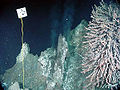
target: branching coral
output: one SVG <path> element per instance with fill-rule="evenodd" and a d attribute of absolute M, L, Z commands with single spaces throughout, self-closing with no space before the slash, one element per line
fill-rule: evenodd
<path fill-rule="evenodd" d="M 87 28 L 86 28 L 88 31 L 87 35 L 85 36 L 86 40 L 84 43 L 86 43 L 86 47 L 88 48 L 88 52 L 87 52 L 83 61 L 83 69 L 82 73 L 84 73 L 88 72 L 88 76 L 86 77 L 87 79 L 89 84 L 85 87 L 93 86 L 91 87 L 98 86 L 96 87 L 104 86 L 115 87 L 119 84 L 120 74 L 120 8 L 118 5 L 111 3 L 108 5 L 102 1 L 101 3 L 100 1 L 100 6 L 95 6 L 95 8 L 93 10 L 91 15 L 92 21 L 90 21 Z"/>

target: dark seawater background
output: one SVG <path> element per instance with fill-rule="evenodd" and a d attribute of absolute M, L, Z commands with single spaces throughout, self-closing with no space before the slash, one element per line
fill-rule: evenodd
<path fill-rule="evenodd" d="M 35 55 L 40 55 L 41 51 L 42 51 L 50 47 L 54 44 L 55 47 L 57 41 L 55 41 L 59 34 L 64 32 L 64 31 L 66 27 L 71 29 L 71 30 L 77 26 L 81 21 L 83 19 L 84 19 L 88 21 L 90 20 L 90 15 L 94 4 L 99 5 L 99 2 L 102 0 L 4 0 L 0 1 L 0 73 L 4 73 L 4 72 L 15 64 L 17 55 L 19 54 L 21 47 L 21 30 L 20 32 L 21 25 L 20 21 L 17 17 L 16 8 L 26 7 L 27 9 L 28 16 L 25 18 L 23 18 L 24 22 L 24 42 L 26 42 L 29 44 L 31 52 L 32 53 Z M 51 31 L 53 28 L 56 32 L 56 37 L 52 36 Z M 66 8 L 70 8 L 69 4 L 70 2 L 71 7 L 68 11 L 72 11 L 70 15 L 68 12 Z M 110 1 L 108 0 L 103 0 L 108 3 Z M 69 3 L 66 4 L 66 1 L 70 1 Z M 72 8 L 72 3 L 73 5 L 74 3 L 74 8 Z M 57 20 L 57 22 L 53 22 Z M 115 0 L 112 1 L 115 2 Z M 66 18 L 69 17 L 71 18 Z"/>

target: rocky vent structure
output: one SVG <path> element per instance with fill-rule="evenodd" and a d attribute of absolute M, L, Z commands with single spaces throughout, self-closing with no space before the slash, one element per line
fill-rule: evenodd
<path fill-rule="evenodd" d="M 64 36 L 60 34 L 58 38 L 58 41 L 57 48 L 47 48 L 46 50 L 42 51 L 40 55 L 34 55 L 31 53 L 30 52 L 30 48 L 28 44 L 26 43 L 23 44 L 23 46 L 21 50 L 22 52 L 23 50 L 23 54 L 25 69 L 25 88 L 29 89 L 30 90 L 77 90 L 82 90 L 84 83 L 83 83 L 85 79 L 84 75 L 81 74 L 81 69 L 80 65 L 82 61 L 84 52 L 85 52 L 84 48 L 82 48 L 82 43 L 84 40 L 83 36 L 85 35 L 85 26 L 87 26 L 87 22 L 85 20 L 81 20 L 83 21 L 74 29 L 70 32 L 70 39 L 69 44 L 70 42 L 69 48 L 65 37 Z M 9 88 L 14 86 L 17 85 L 17 87 L 22 89 L 22 67 L 21 56 L 21 52 L 20 53 L 16 58 L 16 63 L 12 68 L 8 69 L 2 77 L 2 81 L 7 84 L 7 85 Z"/>

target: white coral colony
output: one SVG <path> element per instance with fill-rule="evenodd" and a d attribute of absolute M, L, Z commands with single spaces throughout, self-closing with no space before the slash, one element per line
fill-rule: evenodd
<path fill-rule="evenodd" d="M 120 32 L 120 8 L 118 5 L 111 3 L 108 6 L 106 3 L 102 2 L 100 2 L 100 6 L 95 6 L 95 9 L 93 9 L 91 17 L 92 19 L 92 21 L 90 21 L 87 28 L 88 32 L 86 36 L 85 35 L 86 41 L 87 42 L 83 42 L 88 46 L 88 51 L 86 54 L 85 59 L 82 65 L 83 65 L 83 73 L 90 72 L 90 73 L 87 78 L 89 81 L 89 83 L 87 87 L 92 86 L 103 87 L 104 85 L 112 88 L 113 87 L 117 86 L 120 78 Z"/>

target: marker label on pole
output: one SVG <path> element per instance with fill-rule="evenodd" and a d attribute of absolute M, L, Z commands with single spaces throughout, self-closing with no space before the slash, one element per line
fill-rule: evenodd
<path fill-rule="evenodd" d="M 17 9 L 16 9 L 18 16 L 18 18 L 22 18 L 27 17 L 27 12 L 25 7 Z"/>

